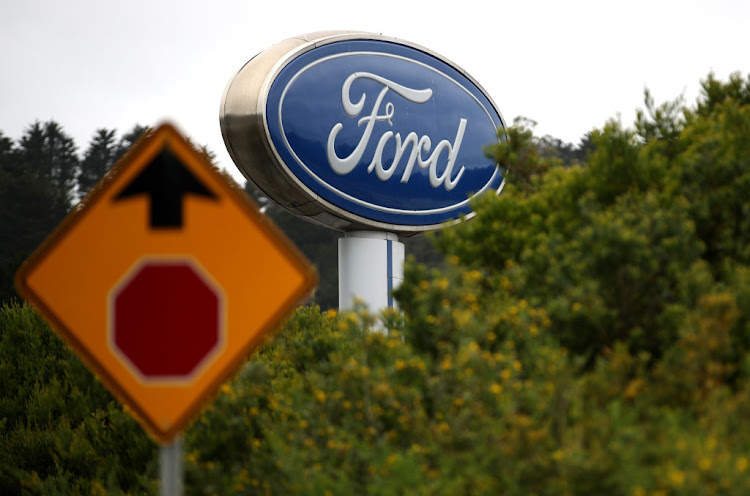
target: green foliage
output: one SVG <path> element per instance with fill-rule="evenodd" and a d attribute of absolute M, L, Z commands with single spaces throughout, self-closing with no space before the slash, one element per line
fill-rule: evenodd
<path fill-rule="evenodd" d="M 188 494 L 547 494 L 746 494 L 750 487 L 750 428 L 745 420 L 750 410 L 750 390 L 747 346 L 738 356 L 738 338 L 748 336 L 748 315 L 732 292 L 710 292 L 700 297 L 697 306 L 683 315 L 678 337 L 660 358 L 630 352 L 622 342 L 598 356 L 591 367 L 558 343 L 555 326 L 545 307 L 520 298 L 512 284 L 496 291 L 486 273 L 451 264 L 442 272 L 411 264 L 398 296 L 405 310 L 384 315 L 388 334 L 369 331 L 374 318 L 365 313 L 321 313 L 315 308 L 301 309 L 274 341 L 257 354 L 188 433 Z M 747 272 L 736 293 L 747 299 Z"/>
<path fill-rule="evenodd" d="M 64 179 L 62 186 L 55 180 L 63 178 L 63 167 L 72 166 L 70 154 L 72 144 L 52 121 L 43 126 L 37 123 L 29 128 L 19 148 L 9 139 L 0 134 L 0 305 L 17 297 L 11 281 L 20 264 L 64 216 L 69 208 L 69 198 Z M 68 154 L 67 158 L 54 159 L 50 156 L 59 152 L 63 155 Z"/>
<path fill-rule="evenodd" d="M 156 471 L 155 446 L 77 358 L 49 329 L 39 316 L 29 308 L 13 305 L 0 309 L 0 395 L 0 493 L 10 495 L 23 493 L 44 495 L 97 494 L 154 491 Z"/>
<path fill-rule="evenodd" d="M 561 343 L 589 360 L 623 340 L 635 353 L 642 351 L 658 356 L 677 339 L 683 315 L 696 305 L 699 297 L 715 285 L 723 285 L 727 275 L 748 264 L 750 241 L 750 144 L 750 107 L 730 98 L 718 99 L 717 83 L 705 83 L 714 96 L 704 96 L 696 112 L 679 107 L 679 100 L 657 108 L 647 94 L 647 113 L 639 113 L 636 134 L 613 122 L 590 136 L 595 148 L 583 167 L 555 168 L 535 154 L 522 152 L 535 149 L 530 131 L 510 129 L 510 140 L 488 150 L 508 171 L 509 185 L 500 197 L 488 196 L 476 202 L 477 221 L 461 224 L 439 236 L 438 243 L 443 252 L 456 254 L 464 264 L 490 271 L 494 287 L 512 280 L 516 290 L 535 303 L 545 303 Z M 734 96 L 736 83 L 730 83 L 728 93 Z M 519 175 L 518 169 L 533 172 Z"/>
<path fill-rule="evenodd" d="M 438 269 L 407 262 L 404 281 L 395 294 L 401 308 L 376 317 L 363 310 L 342 314 L 313 307 L 300 308 L 275 338 L 255 354 L 186 432 L 186 494 L 442 494 L 543 495 L 606 494 L 629 496 L 750 494 L 750 279 L 748 208 L 750 110 L 746 99 L 750 86 L 735 76 L 726 85 L 709 79 L 695 109 L 647 101 L 633 131 L 613 122 L 587 136 L 586 157 L 580 165 L 562 164 L 526 129 L 510 129 L 508 141 L 486 150 L 509 172 L 505 192 L 475 201 L 476 217 L 434 236 L 446 260 Z M 154 446 L 28 308 L 8 307 L 0 317 L 0 494 L 156 493 Z"/>

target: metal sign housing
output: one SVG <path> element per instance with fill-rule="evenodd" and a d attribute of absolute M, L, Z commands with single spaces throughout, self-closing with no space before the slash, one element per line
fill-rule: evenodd
<path fill-rule="evenodd" d="M 340 230 L 375 229 L 407 235 L 437 228 L 472 214 L 470 198 L 504 187 L 501 169 L 482 151 L 485 146 L 497 141 L 506 125 L 491 99 L 479 85 L 459 67 L 440 56 L 414 44 L 370 33 L 324 32 L 287 40 L 252 58 L 232 79 L 223 94 L 220 116 L 221 129 L 228 151 L 243 174 L 278 203 L 299 215 Z"/>

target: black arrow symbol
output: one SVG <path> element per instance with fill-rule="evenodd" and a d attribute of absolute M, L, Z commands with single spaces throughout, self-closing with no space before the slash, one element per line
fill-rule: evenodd
<path fill-rule="evenodd" d="M 130 183 L 121 190 L 113 201 L 118 201 L 135 195 L 146 194 L 150 195 L 150 227 L 155 228 L 181 228 L 183 224 L 183 196 L 188 193 L 214 199 L 218 197 L 195 177 L 166 146 L 152 160 Z"/>

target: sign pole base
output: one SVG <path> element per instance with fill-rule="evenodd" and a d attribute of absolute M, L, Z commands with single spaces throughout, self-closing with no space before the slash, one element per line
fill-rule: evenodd
<path fill-rule="evenodd" d="M 182 496 L 184 491 L 183 476 L 183 440 L 182 436 L 178 436 L 172 444 L 160 446 L 160 496 Z"/>
<path fill-rule="evenodd" d="M 405 253 L 404 244 L 399 241 L 397 234 L 377 231 L 354 231 L 345 233 L 345 237 L 338 239 L 339 295 L 339 310 L 344 311 L 353 309 L 359 300 L 368 307 L 369 311 L 376 314 L 387 308 L 393 308 L 395 304 L 391 293 L 403 280 L 403 268 Z"/>

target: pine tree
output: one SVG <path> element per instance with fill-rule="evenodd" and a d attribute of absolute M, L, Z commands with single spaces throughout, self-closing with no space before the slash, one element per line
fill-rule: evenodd
<path fill-rule="evenodd" d="M 72 207 L 73 193 L 80 165 L 76 152 L 76 146 L 73 139 L 67 135 L 55 121 L 49 121 L 43 124 L 37 121 L 29 127 L 21 138 L 19 154 L 20 162 L 25 170 L 33 174 L 37 181 L 49 188 L 52 201 L 52 207 L 63 216 Z"/>
<path fill-rule="evenodd" d="M 116 161 L 118 146 L 115 139 L 116 130 L 108 130 L 104 128 L 100 128 L 96 132 L 89 145 L 84 155 L 81 165 L 81 171 L 78 177 L 78 191 L 80 198 L 88 193 L 112 166 Z"/>
<path fill-rule="evenodd" d="M 49 178 L 41 172 L 42 164 L 31 159 L 35 156 L 40 162 L 44 157 L 43 146 L 29 146 L 24 150 L 17 149 L 12 141 L 0 134 L 0 303 L 9 301 L 16 296 L 13 286 L 13 277 L 21 263 L 63 217 L 68 205 L 63 208 L 59 205 L 59 197 L 56 193 Z M 28 145 L 35 143 L 43 145 L 43 132 L 31 132 L 26 136 Z"/>
<path fill-rule="evenodd" d="M 122 136 L 117 145 L 115 153 L 115 161 L 116 161 L 123 157 L 132 145 L 145 133 L 149 131 L 149 127 L 136 124 L 131 130 Z"/>

